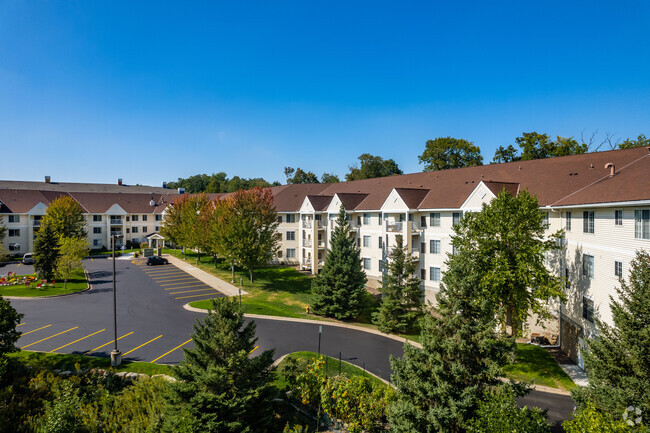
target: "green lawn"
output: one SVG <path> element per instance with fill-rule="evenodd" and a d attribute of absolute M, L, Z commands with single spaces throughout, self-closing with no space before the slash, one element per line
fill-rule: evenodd
<path fill-rule="evenodd" d="M 534 345 L 526 344 L 517 344 L 516 356 L 518 360 L 513 364 L 505 367 L 506 377 L 516 380 L 559 389 L 564 390 L 570 390 L 577 387 L 571 379 L 562 369 L 548 352 L 543 348 Z"/>
<path fill-rule="evenodd" d="M 171 368 L 166 365 L 162 365 L 146 362 L 139 362 L 123 361 L 121 365 L 115 369 L 110 364 L 110 358 L 86 356 L 69 354 L 53 354 L 49 353 L 25 351 L 25 350 L 7 355 L 21 360 L 25 364 L 38 368 L 68 370 L 75 371 L 77 363 L 80 369 L 102 368 L 110 371 L 119 372 L 123 371 L 141 373 L 149 375 L 162 374 L 171 375 Z"/>
<path fill-rule="evenodd" d="M 107 251 L 99 250 L 90 250 L 89 256 L 97 255 L 112 255 L 112 250 Z M 124 251 L 125 255 L 126 253 L 141 252 L 141 248 L 134 248 L 132 249 L 125 249 Z M 116 256 L 120 256 L 122 254 L 122 250 L 120 249 L 116 249 L 115 254 L 116 252 Z"/>
<path fill-rule="evenodd" d="M 64 284 L 63 280 L 54 280 L 56 281 L 53 287 L 47 286 L 39 288 L 36 287 L 39 280 L 28 285 L 0 286 L 0 295 L 5 296 L 30 297 L 37 297 L 57 295 L 72 293 L 87 289 L 87 283 L 84 271 L 80 268 L 68 281 L 66 289 L 64 289 Z"/>
<path fill-rule="evenodd" d="M 299 366 L 304 369 L 309 361 L 310 362 L 318 357 L 317 353 L 306 351 L 290 353 L 279 365 L 277 378 L 275 384 L 278 389 L 282 389 L 287 385 L 281 373 L 283 368 L 287 362 L 287 358 L 299 359 Z M 353 365 L 343 360 L 341 363 L 341 367 L 340 374 L 350 377 L 355 376 L 366 376 L 374 385 L 387 386 L 384 382 L 360 368 Z M 328 377 L 339 375 L 339 360 L 335 358 L 322 355 L 326 361 L 326 372 Z"/>

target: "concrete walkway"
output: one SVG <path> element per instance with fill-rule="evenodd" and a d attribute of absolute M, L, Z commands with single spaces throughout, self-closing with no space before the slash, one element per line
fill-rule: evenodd
<path fill-rule="evenodd" d="M 549 347 L 542 346 L 551 354 L 558 364 L 573 381 L 578 386 L 588 386 L 588 377 L 585 371 L 577 365 L 564 353 L 558 348 L 553 346 Z"/>
<path fill-rule="evenodd" d="M 247 292 L 235 286 L 222 280 L 219 278 L 192 265 L 171 255 L 164 254 L 164 256 L 170 263 L 186 272 L 202 282 L 219 291 L 227 296 L 236 296 L 240 294 L 244 295 L 248 294 Z"/>

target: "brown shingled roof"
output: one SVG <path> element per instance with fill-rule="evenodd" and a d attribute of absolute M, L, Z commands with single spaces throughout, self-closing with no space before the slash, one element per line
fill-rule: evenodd
<path fill-rule="evenodd" d="M 332 196 L 307 195 L 306 197 L 310 202 L 315 211 L 322 211 L 326 210 L 332 200 Z"/>
<path fill-rule="evenodd" d="M 173 189 L 169 189 L 161 187 L 134 185 L 102 184 L 88 183 L 54 182 L 18 181 L 0 180 L 0 189 L 32 190 L 45 191 L 56 191 L 68 193 L 73 192 L 96 192 L 119 193 L 152 193 L 165 194 L 178 193 Z"/>
<path fill-rule="evenodd" d="M 519 183 L 497 182 L 489 181 L 483 182 L 490 190 L 495 196 L 501 193 L 504 189 L 512 195 L 515 196 L 519 193 Z"/>
<path fill-rule="evenodd" d="M 428 189 L 401 188 L 395 188 L 396 193 L 400 196 L 409 209 L 414 209 L 418 208 L 425 196 L 429 193 Z"/>

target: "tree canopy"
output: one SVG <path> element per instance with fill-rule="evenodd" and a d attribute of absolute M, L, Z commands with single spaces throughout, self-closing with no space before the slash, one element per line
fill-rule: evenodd
<path fill-rule="evenodd" d="M 167 182 L 167 187 L 171 189 L 184 188 L 187 193 L 221 193 L 234 192 L 241 189 L 250 189 L 256 187 L 261 187 L 263 188 L 280 184 L 276 182 L 271 183 L 261 178 L 240 178 L 238 175 L 228 179 L 226 172 L 219 172 L 211 175 L 203 174 L 194 175 L 187 178 L 180 178 L 176 181 Z"/>
<path fill-rule="evenodd" d="M 313 172 L 309 171 L 305 171 L 300 168 L 284 167 L 284 172 L 287 179 L 287 184 L 319 183 L 317 176 Z"/>
<path fill-rule="evenodd" d="M 458 139 L 450 137 L 440 137 L 426 142 L 424 152 L 418 158 L 420 164 L 425 164 L 424 171 L 431 171 L 482 165 L 483 159 L 479 147 L 472 142 L 462 139 Z"/>
<path fill-rule="evenodd" d="M 340 181 L 339 177 L 337 175 L 328 173 L 324 173 L 321 177 L 321 183 L 339 183 Z"/>
<path fill-rule="evenodd" d="M 625 149 L 642 147 L 646 147 L 650 146 L 650 138 L 647 138 L 644 134 L 640 134 L 635 140 L 628 138 L 624 141 L 618 144 L 619 149 Z"/>
<path fill-rule="evenodd" d="M 587 153 L 589 146 L 585 143 L 579 143 L 575 139 L 558 136 L 553 140 L 546 134 L 541 134 L 534 131 L 532 132 L 524 132 L 521 136 L 516 138 L 515 141 L 521 149 L 521 155 L 512 160 L 525 160 L 542 159 L 552 157 L 564 156 Z M 497 158 L 497 154 L 495 154 L 495 159 Z M 509 145 L 508 149 L 512 148 Z"/>
<path fill-rule="evenodd" d="M 359 167 L 349 167 L 349 172 L 346 176 L 346 181 L 358 180 L 396 175 L 404 174 L 399 168 L 396 162 L 392 159 L 387 159 L 385 160 L 379 156 L 375 156 L 365 153 L 358 157 L 360 165 Z"/>
<path fill-rule="evenodd" d="M 484 297 L 492 302 L 498 315 L 506 326 L 514 326 L 513 333 L 519 332 L 518 325 L 524 323 L 530 310 L 542 319 L 551 317 L 548 311 L 548 303 L 551 299 L 564 296 L 560 280 L 549 271 L 545 264 L 546 253 L 558 249 L 558 240 L 564 234 L 560 231 L 545 239 L 545 231 L 548 227 L 543 213 L 539 209 L 538 201 L 525 190 L 514 197 L 504 190 L 488 204 L 484 204 L 480 212 L 467 213 L 455 228 L 456 234 L 452 236 L 452 243 L 456 249 L 458 257 L 472 264 L 471 268 L 481 276 L 477 281 Z"/>
<path fill-rule="evenodd" d="M 70 238 L 77 237 L 86 237 L 85 228 L 84 211 L 77 201 L 68 196 L 62 196 L 50 202 L 45 216 L 41 224 L 47 223 L 50 227 L 58 236 Z"/>
<path fill-rule="evenodd" d="M 46 220 L 41 223 L 40 228 L 34 241 L 34 253 L 33 251 L 34 266 L 39 278 L 50 281 L 55 277 L 56 264 L 60 254 L 59 249 L 59 245 L 61 238 L 54 230 L 48 221 Z"/>
<path fill-rule="evenodd" d="M 60 239 L 59 254 L 56 264 L 56 275 L 60 278 L 64 279 L 64 288 L 66 288 L 69 277 L 77 270 L 82 268 L 82 259 L 87 255 L 89 250 L 87 240 L 81 237 L 71 238 L 64 237 Z"/>

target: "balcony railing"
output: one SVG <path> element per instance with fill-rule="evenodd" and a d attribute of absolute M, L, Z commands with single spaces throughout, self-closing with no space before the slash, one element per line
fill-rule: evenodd
<path fill-rule="evenodd" d="M 403 222 L 391 222 L 387 221 L 386 224 L 386 228 L 387 232 L 402 232 L 403 228 Z"/>
<path fill-rule="evenodd" d="M 33 223 L 33 227 L 40 227 L 41 223 L 41 220 L 34 220 Z"/>
<path fill-rule="evenodd" d="M 123 223 L 122 219 L 120 218 L 111 218 L 110 220 L 110 224 L 113 225 L 122 225 Z"/>
<path fill-rule="evenodd" d="M 318 248 L 323 248 L 325 247 L 325 243 L 324 240 L 318 240 L 317 244 Z"/>
<path fill-rule="evenodd" d="M 304 246 L 302 247 L 310 247 L 312 246 L 312 242 L 311 239 L 303 239 L 302 245 Z"/>
<path fill-rule="evenodd" d="M 306 266 L 311 266 L 311 260 L 310 258 L 306 258 L 304 259 L 303 260 L 303 265 Z"/>
<path fill-rule="evenodd" d="M 110 234 L 110 236 L 114 236 L 113 235 L 117 236 L 121 236 L 123 235 L 123 231 L 111 231 Z M 116 242 L 119 242 L 117 239 Z"/>
<path fill-rule="evenodd" d="M 325 220 L 317 220 L 317 228 L 320 229 L 325 229 L 327 226 L 327 221 Z"/>
<path fill-rule="evenodd" d="M 312 220 L 303 220 L 302 223 L 302 228 L 312 228 Z"/>

